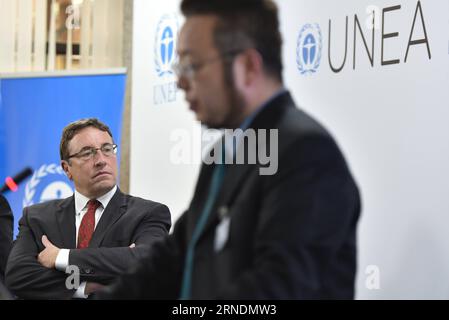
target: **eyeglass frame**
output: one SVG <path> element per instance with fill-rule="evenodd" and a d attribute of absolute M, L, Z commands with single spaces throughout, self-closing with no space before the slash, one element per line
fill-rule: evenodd
<path fill-rule="evenodd" d="M 209 58 L 197 63 L 190 63 L 183 65 L 176 60 L 172 65 L 172 69 L 175 74 L 178 78 L 184 77 L 190 80 L 193 80 L 197 72 L 207 65 L 223 59 L 234 57 L 244 51 L 242 48 L 222 53 L 214 57 Z"/>
<path fill-rule="evenodd" d="M 80 154 L 89 150 L 90 154 L 88 158 L 83 159 L 84 160 L 89 160 L 93 158 L 97 155 L 98 151 L 100 150 L 104 156 L 108 157 L 114 155 L 116 155 L 118 151 L 118 144 L 113 144 L 107 143 L 102 145 L 102 146 L 98 148 L 90 147 L 84 147 L 78 152 L 74 154 L 68 156 L 65 160 L 67 161 L 74 157 L 79 158 L 77 159 L 82 159 L 82 157 Z M 112 147 L 112 154 L 108 155 L 104 153 L 103 148 L 108 147 Z"/>

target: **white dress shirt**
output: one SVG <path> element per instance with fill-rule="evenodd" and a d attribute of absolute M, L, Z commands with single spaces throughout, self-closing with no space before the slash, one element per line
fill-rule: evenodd
<path fill-rule="evenodd" d="M 75 209 L 76 243 L 78 243 L 78 237 L 79 229 L 82 220 L 88 209 L 88 201 L 92 200 L 82 194 L 75 190 L 74 196 L 75 200 Z M 102 204 L 98 207 L 95 213 L 95 229 L 98 224 L 105 209 L 117 190 L 117 186 L 116 186 L 104 195 L 96 199 Z M 56 269 L 65 272 L 69 264 L 69 259 L 70 249 L 60 249 L 56 259 L 55 264 Z M 74 298 L 87 298 L 88 296 L 84 294 L 86 282 L 82 282 L 77 290 L 74 295 Z"/>

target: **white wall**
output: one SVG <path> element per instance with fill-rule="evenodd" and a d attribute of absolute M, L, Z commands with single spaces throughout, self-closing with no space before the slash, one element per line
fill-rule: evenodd
<path fill-rule="evenodd" d="M 449 201 L 447 195 L 449 188 L 449 69 L 449 0 L 424 0 L 420 2 L 432 56 L 430 60 L 425 44 L 411 46 L 406 64 L 404 60 L 417 4 L 416 0 L 378 1 L 358 0 L 330 1 L 279 0 L 284 46 L 285 81 L 300 106 L 324 123 L 334 135 L 342 148 L 362 191 L 363 211 L 358 232 L 359 270 L 357 284 L 357 297 L 363 299 L 420 298 L 449 298 L 449 237 L 446 230 L 449 223 Z M 176 165 L 170 162 L 170 150 L 176 143 L 169 140 L 173 130 L 181 128 L 192 134 L 198 127 L 183 100 L 183 94 L 179 91 L 174 102 L 155 103 L 154 91 L 174 81 L 173 77 L 158 77 L 155 70 L 155 40 L 158 23 L 163 15 L 178 12 L 179 0 L 159 2 L 135 0 L 134 17 L 133 97 L 131 159 L 131 193 L 166 203 L 172 211 L 175 221 L 190 200 L 198 171 L 198 165 Z M 352 69 L 354 22 L 354 14 L 357 14 L 369 46 L 371 45 L 371 32 L 364 27 L 368 17 L 365 9 L 374 3 L 380 10 L 380 18 L 384 7 L 401 5 L 401 9 L 385 13 L 384 33 L 400 32 L 398 36 L 383 40 L 385 60 L 400 58 L 400 64 L 381 66 L 381 45 L 382 23 L 375 31 L 374 68 L 370 65 L 359 34 L 357 44 L 357 66 Z M 303 25 L 316 22 L 321 27 L 322 45 L 321 63 L 315 74 L 300 75 L 297 65 L 297 40 Z M 339 73 L 331 72 L 328 61 L 328 22 L 332 19 L 332 61 L 337 66 L 343 61 L 345 20 L 348 14 L 348 54 L 344 69 Z M 380 290 L 369 290 L 366 285 L 367 276 L 365 272 L 370 265 L 378 266 L 380 273 Z M 423 37 L 422 19 L 418 14 L 412 40 Z"/>
<path fill-rule="evenodd" d="M 359 271 L 357 285 L 358 297 L 363 299 L 380 298 L 449 298 L 449 237 L 446 229 L 449 224 L 449 125 L 449 48 L 449 1 L 434 0 L 420 1 L 432 56 L 430 61 L 425 44 L 410 47 L 407 64 L 404 60 L 417 2 L 413 0 L 385 1 L 354 0 L 350 1 L 316 1 L 278 0 L 282 13 L 282 29 L 285 40 L 284 56 L 286 82 L 300 105 L 323 122 L 334 134 L 345 153 L 361 189 L 363 198 L 363 211 L 359 231 Z M 402 9 L 385 13 L 385 33 L 399 32 L 399 36 L 385 40 L 384 50 L 385 60 L 400 58 L 400 64 L 381 66 L 381 45 L 382 23 L 375 33 L 375 48 L 374 67 L 371 67 L 358 32 L 356 70 L 352 67 L 354 14 L 358 15 L 368 42 L 371 46 L 371 35 L 364 25 L 368 17 L 365 9 L 373 3 L 381 9 L 400 4 Z M 307 23 L 317 23 L 321 26 L 323 41 L 321 65 L 315 74 L 308 76 L 299 75 L 296 60 L 297 41 L 301 27 Z M 345 15 L 349 15 L 348 54 L 345 68 L 338 74 L 331 71 L 328 61 L 328 22 L 332 19 L 332 61 L 336 66 L 343 62 L 345 22 Z M 377 265 L 380 271 L 380 290 L 368 290 L 365 285 L 366 278 L 365 271 L 368 265 Z M 424 37 L 420 15 L 417 17 L 413 39 Z"/>
<path fill-rule="evenodd" d="M 170 163 L 170 149 L 176 144 L 170 140 L 173 130 L 182 129 L 193 134 L 194 128 L 199 128 L 199 124 L 194 121 L 194 116 L 187 108 L 182 91 L 176 92 L 175 77 L 169 74 L 159 76 L 157 70 L 164 71 L 169 70 L 161 59 L 160 54 L 157 50 L 161 45 L 156 39 L 161 38 L 161 33 L 166 26 L 170 26 L 176 34 L 176 25 L 181 26 L 182 18 L 179 12 L 179 0 L 166 0 L 162 2 L 143 0 L 134 0 L 133 75 L 131 129 L 131 145 L 130 192 L 137 195 L 167 204 L 172 212 L 173 222 L 177 219 L 190 201 L 197 176 L 199 164 L 184 164 L 178 165 Z M 167 15 L 166 19 L 162 18 Z"/>

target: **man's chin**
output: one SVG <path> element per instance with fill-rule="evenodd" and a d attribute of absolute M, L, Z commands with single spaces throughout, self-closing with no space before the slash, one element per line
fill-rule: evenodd
<path fill-rule="evenodd" d="M 95 185 L 95 193 L 96 193 L 98 197 L 103 195 L 107 193 L 111 190 L 113 189 L 116 184 L 115 181 L 110 181 L 102 180 L 104 181 L 97 182 Z"/>
<path fill-rule="evenodd" d="M 223 125 L 223 124 L 215 122 L 208 120 L 202 120 L 204 121 L 198 120 L 201 124 L 202 125 L 209 129 L 221 129 L 226 127 L 224 126 Z"/>

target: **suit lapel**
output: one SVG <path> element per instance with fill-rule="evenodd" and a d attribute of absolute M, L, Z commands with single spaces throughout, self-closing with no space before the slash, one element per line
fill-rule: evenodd
<path fill-rule="evenodd" d="M 62 201 L 59 205 L 57 212 L 55 212 L 56 218 L 60 232 L 64 247 L 69 249 L 76 248 L 76 240 L 75 211 L 75 207 L 74 196 L 73 196 Z"/>
<path fill-rule="evenodd" d="M 98 248 L 102 241 L 108 231 L 121 216 L 125 213 L 127 208 L 125 195 L 118 189 L 117 190 L 105 209 L 97 226 L 96 227 L 89 245 L 90 248 Z"/>

